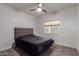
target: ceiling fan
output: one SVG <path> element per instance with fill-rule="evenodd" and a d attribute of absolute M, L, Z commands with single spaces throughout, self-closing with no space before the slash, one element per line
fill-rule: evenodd
<path fill-rule="evenodd" d="M 31 11 L 35 11 L 47 13 L 47 10 L 44 9 L 42 5 L 44 4 L 42 3 L 38 3 L 37 7 L 33 9 L 29 10 Z"/>

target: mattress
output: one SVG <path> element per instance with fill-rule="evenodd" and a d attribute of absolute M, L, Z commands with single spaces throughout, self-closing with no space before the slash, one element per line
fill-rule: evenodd
<path fill-rule="evenodd" d="M 17 38 L 15 42 L 16 42 L 16 47 L 18 47 L 32 55 L 39 55 L 43 53 L 44 52 L 49 49 L 49 48 L 54 42 L 54 40 L 46 38 L 41 37 L 31 34 L 29 35 L 22 36 Z"/>

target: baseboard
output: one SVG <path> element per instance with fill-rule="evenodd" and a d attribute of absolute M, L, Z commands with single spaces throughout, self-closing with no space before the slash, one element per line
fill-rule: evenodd
<path fill-rule="evenodd" d="M 54 43 L 62 46 L 64 46 L 72 48 L 77 49 L 76 47 L 69 46 L 65 44 L 55 42 L 57 43 Z"/>
<path fill-rule="evenodd" d="M 12 48 L 6 48 L 4 49 L 0 49 L 0 51 L 2 51 L 7 50 Z"/>

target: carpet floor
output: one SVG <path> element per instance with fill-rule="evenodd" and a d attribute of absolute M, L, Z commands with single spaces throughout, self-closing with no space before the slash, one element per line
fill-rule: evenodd
<path fill-rule="evenodd" d="M 78 56 L 79 55 L 77 49 L 68 47 L 55 44 L 51 46 L 48 50 L 49 51 L 47 51 L 40 56 Z M 18 48 L 10 48 L 12 49 L 8 49 L 0 52 L 0 56 L 31 56 L 29 55 L 28 54 L 23 52 L 23 51 Z"/>

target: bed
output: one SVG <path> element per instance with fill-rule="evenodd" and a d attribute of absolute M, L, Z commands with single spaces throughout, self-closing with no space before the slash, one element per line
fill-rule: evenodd
<path fill-rule="evenodd" d="M 33 29 L 31 28 L 15 28 L 15 46 L 21 49 L 25 52 L 31 55 L 40 55 L 49 49 L 50 47 L 54 42 L 54 40 L 47 38 L 40 37 L 33 34 Z"/>

